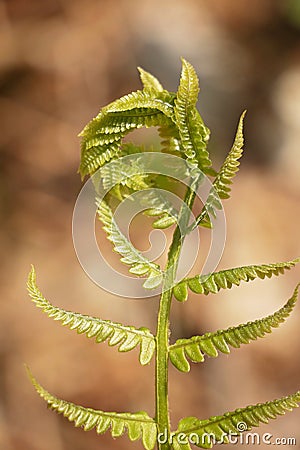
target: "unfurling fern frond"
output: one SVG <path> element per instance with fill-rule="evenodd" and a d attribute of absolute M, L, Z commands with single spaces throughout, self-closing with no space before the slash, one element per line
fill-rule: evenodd
<path fill-rule="evenodd" d="M 86 126 L 80 134 L 82 136 L 80 172 L 83 177 L 88 174 L 94 173 L 97 169 L 118 155 L 123 137 L 134 129 L 143 127 L 160 126 L 164 126 L 174 119 L 174 103 L 175 95 L 166 91 L 147 90 L 141 91 L 137 91 L 118 99 L 102 109 L 98 115 Z"/>
<path fill-rule="evenodd" d="M 184 152 L 188 160 L 192 162 L 196 162 L 200 169 L 205 173 L 211 174 L 211 166 L 212 164 L 206 147 L 209 136 L 209 131 L 202 121 L 201 117 L 196 108 L 196 103 L 198 98 L 199 88 L 199 84 L 197 75 L 192 65 L 183 59 L 182 62 L 182 69 L 180 82 L 175 103 L 175 113 L 176 123 Z"/>
<path fill-rule="evenodd" d="M 173 292 L 176 299 L 180 301 L 185 301 L 188 296 L 188 287 L 195 293 L 207 295 L 210 293 L 216 293 L 221 289 L 231 288 L 234 285 L 239 285 L 242 280 L 247 282 L 256 278 L 264 279 L 266 277 L 270 278 L 273 275 L 283 274 L 284 270 L 288 270 L 290 269 L 300 262 L 300 258 L 295 259 L 295 260 L 287 262 L 271 264 L 255 265 L 246 266 L 224 270 L 207 275 L 200 275 L 182 280 L 182 281 L 175 286 Z"/>
<path fill-rule="evenodd" d="M 170 342 L 170 317 L 173 295 L 179 302 L 186 302 L 190 291 L 199 294 L 213 294 L 251 280 L 282 274 L 300 262 L 300 258 L 287 262 L 237 267 L 208 274 L 179 278 L 179 268 L 186 235 L 199 226 L 213 228 L 223 208 L 221 201 L 230 197 L 232 181 L 238 171 L 244 143 L 243 124 L 246 111 L 241 115 L 232 147 L 218 173 L 214 171 L 207 147 L 210 133 L 197 109 L 199 82 L 195 69 L 183 58 L 179 86 L 176 93 L 165 90 L 158 79 L 139 67 L 143 88 L 118 99 L 101 109 L 98 115 L 88 123 L 81 133 L 81 160 L 79 170 L 82 178 L 89 174 L 97 194 L 97 213 L 109 240 L 132 275 L 143 279 L 135 279 L 136 284 L 152 290 L 149 295 L 155 295 L 160 287 L 161 293 L 158 307 L 156 334 L 144 327 L 137 328 L 61 309 L 52 305 L 37 288 L 34 267 L 30 272 L 27 285 L 31 300 L 51 318 L 99 343 L 104 342 L 124 353 L 138 347 L 141 365 L 149 364 L 155 353 L 155 419 L 150 418 L 146 412 L 128 413 L 105 412 L 78 405 L 59 399 L 45 390 L 27 370 L 35 389 L 51 408 L 87 431 L 95 428 L 99 435 L 109 430 L 114 438 L 127 433 L 131 441 L 141 439 L 145 449 L 191 450 L 192 444 L 202 448 L 210 448 L 216 443 L 228 443 L 230 438 L 288 412 L 300 404 L 300 392 L 273 401 L 246 407 L 204 420 L 192 416 L 181 419 L 175 432 L 170 431 L 168 381 L 171 364 L 181 372 L 189 372 L 191 363 L 199 363 L 208 357 L 217 357 L 220 353 L 229 354 L 232 348 L 238 348 L 270 333 L 289 317 L 297 301 L 300 283 L 296 287 L 291 298 L 279 309 L 269 316 L 224 329 Z M 128 209 L 150 215 L 153 227 L 163 229 L 176 224 L 166 256 L 165 269 L 146 258 L 146 254 L 135 248 L 117 218 L 118 204 L 126 199 L 122 207 L 132 206 L 131 200 L 139 203 Z M 162 148 L 146 148 L 124 142 L 130 132 L 143 127 L 157 127 Z M 206 194 L 200 214 L 194 219 L 192 212 L 201 191 Z M 164 154 L 162 159 L 157 157 L 159 150 Z M 210 184 L 207 176 L 215 178 Z"/>
<path fill-rule="evenodd" d="M 147 275 L 147 279 L 143 285 L 146 289 L 153 289 L 157 287 L 162 283 L 163 275 L 158 265 L 151 262 L 140 253 L 127 239 L 121 232 L 114 219 L 113 214 L 109 206 L 103 200 L 97 202 L 99 218 L 104 225 L 103 229 L 107 232 L 108 238 L 114 245 L 114 250 L 122 256 L 121 260 L 124 264 L 132 266 L 130 267 L 129 272 L 139 276 Z"/>
<path fill-rule="evenodd" d="M 33 385 L 38 393 L 47 403 L 50 408 L 60 414 L 67 418 L 70 422 L 74 422 L 75 427 L 82 427 L 85 431 L 96 430 L 97 434 L 102 434 L 110 429 L 112 437 L 116 438 L 121 436 L 126 432 L 131 441 L 135 441 L 141 439 L 146 450 L 152 450 L 155 446 L 157 434 L 157 426 L 153 419 L 144 411 L 133 413 L 125 413 L 105 412 L 88 408 L 62 400 L 52 395 L 41 386 L 33 376 L 27 367 L 28 375 Z"/>
<path fill-rule="evenodd" d="M 300 400 L 300 391 L 291 395 L 270 401 L 237 409 L 220 416 L 215 416 L 205 420 L 200 420 L 195 417 L 188 417 L 180 420 L 178 427 L 173 439 L 173 450 L 191 450 L 191 443 L 201 448 L 212 448 L 214 444 L 229 442 L 229 435 L 235 436 L 239 435 L 244 431 L 248 431 L 262 423 L 266 423 L 280 415 L 284 415 L 286 412 L 291 411 L 299 406 Z"/>
<path fill-rule="evenodd" d="M 106 341 L 111 346 L 118 346 L 119 352 L 126 352 L 140 346 L 139 362 L 143 365 L 148 364 L 153 356 L 155 349 L 155 340 L 149 329 L 142 327 L 138 329 L 132 326 L 126 326 L 106 320 L 102 320 L 98 318 L 67 311 L 54 306 L 43 296 L 36 284 L 36 274 L 33 266 L 31 272 L 29 273 L 27 285 L 29 294 L 36 306 L 40 308 L 51 318 L 62 323 L 62 325 L 67 326 L 72 330 L 76 330 L 78 334 L 84 334 L 89 338 L 94 338 L 97 344 Z"/>
<path fill-rule="evenodd" d="M 153 89 L 157 91 L 161 92 L 164 90 L 163 87 L 156 77 L 155 77 L 151 74 L 140 67 L 138 67 L 138 70 L 140 74 L 140 77 L 144 87 L 144 89 Z"/>
<path fill-rule="evenodd" d="M 143 127 L 162 126 L 167 124 L 170 119 L 157 109 L 146 108 L 134 109 L 127 111 L 115 112 L 111 112 L 104 108 L 84 129 L 81 133 L 82 138 L 81 147 L 81 159 L 79 171 L 82 176 L 94 173 L 97 169 L 120 154 L 120 148 L 123 137 L 131 131 Z"/>
<path fill-rule="evenodd" d="M 296 303 L 298 295 L 299 283 L 292 296 L 283 307 L 273 314 L 263 318 L 223 330 L 219 330 L 213 333 L 207 333 L 201 336 L 195 336 L 188 339 L 178 339 L 175 344 L 170 346 L 170 359 L 173 365 L 179 370 L 183 372 L 189 372 L 190 366 L 187 357 L 193 362 L 203 362 L 205 354 L 211 357 L 218 357 L 218 350 L 226 354 L 230 353 L 229 345 L 235 348 L 239 348 L 241 344 L 247 344 L 252 340 L 263 337 L 268 333 L 272 333 L 272 328 L 276 328 L 288 318 Z"/>

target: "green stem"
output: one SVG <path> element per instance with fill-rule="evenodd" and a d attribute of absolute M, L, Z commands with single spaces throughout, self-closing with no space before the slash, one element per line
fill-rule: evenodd
<path fill-rule="evenodd" d="M 169 349 L 169 336 L 170 332 L 169 325 L 169 319 L 173 289 L 168 286 L 172 286 L 175 280 L 179 258 L 184 238 L 185 232 L 182 236 L 181 230 L 186 230 L 189 218 L 189 211 L 193 204 L 196 193 L 189 187 L 184 200 L 186 206 L 181 211 L 179 222 L 174 233 L 172 242 L 170 246 L 166 268 L 166 275 L 163 286 L 163 292 L 161 296 L 158 317 L 156 340 L 157 347 L 156 356 L 156 420 L 158 427 L 158 433 L 161 433 L 162 438 L 160 439 L 162 443 L 158 442 L 158 450 L 170 450 L 169 435 L 170 437 L 170 422 L 168 400 L 168 371 Z M 164 442 L 166 436 L 168 442 Z"/>

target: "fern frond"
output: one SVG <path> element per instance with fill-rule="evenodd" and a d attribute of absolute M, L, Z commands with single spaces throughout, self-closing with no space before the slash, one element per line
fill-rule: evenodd
<path fill-rule="evenodd" d="M 163 275 L 160 269 L 159 265 L 151 262 L 140 253 L 127 239 L 121 232 L 114 219 L 113 214 L 109 206 L 102 200 L 97 202 L 99 218 L 104 225 L 103 229 L 107 232 L 108 238 L 114 245 L 114 250 L 122 256 L 121 262 L 132 267 L 128 271 L 138 276 L 147 275 L 147 279 L 143 285 L 146 289 L 152 289 L 157 287 L 162 283 Z"/>
<path fill-rule="evenodd" d="M 105 112 L 111 113 L 114 112 L 128 112 L 138 110 L 147 111 L 151 114 L 159 112 L 163 113 L 167 117 L 174 119 L 174 104 L 175 94 L 169 92 L 164 90 L 160 92 L 154 89 L 148 89 L 143 91 L 139 90 L 126 95 L 116 100 L 104 108 Z"/>
<path fill-rule="evenodd" d="M 155 446 L 157 434 L 157 426 L 153 419 L 149 417 L 145 411 L 141 411 L 136 413 L 125 413 L 105 412 L 88 408 L 65 401 L 54 396 L 44 389 L 33 376 L 27 367 L 28 375 L 37 392 L 46 402 L 51 409 L 67 418 L 70 422 L 74 422 L 75 427 L 82 427 L 85 431 L 96 430 L 97 434 L 104 434 L 109 428 L 113 438 L 120 437 L 126 432 L 131 441 L 135 441 L 141 439 L 146 450 L 152 450 Z"/>
<path fill-rule="evenodd" d="M 157 109 L 146 108 L 134 109 L 128 111 L 114 112 L 110 112 L 104 107 L 100 112 L 97 117 L 92 120 L 84 129 L 81 133 L 82 138 L 81 147 L 81 159 L 79 171 L 83 177 L 94 172 L 115 157 L 121 153 L 121 142 L 124 136 L 131 131 L 142 127 L 165 126 L 169 119 Z"/>
<path fill-rule="evenodd" d="M 199 88 L 199 82 L 198 77 L 193 66 L 189 62 L 182 58 L 182 68 L 176 103 L 179 101 L 179 105 L 185 108 L 191 108 L 195 107 L 198 100 Z"/>
<path fill-rule="evenodd" d="M 79 170 L 82 176 L 93 173 L 100 167 L 115 157 L 120 151 L 121 141 L 125 135 L 134 129 L 143 127 L 162 126 L 174 119 L 174 101 L 175 95 L 165 91 L 161 92 L 147 89 L 143 91 L 137 91 L 120 98 L 110 104 L 101 110 L 97 117 L 92 120 L 83 130 L 79 135 L 82 136 L 81 149 L 81 161 Z"/>
<path fill-rule="evenodd" d="M 115 323 L 107 320 L 102 320 L 98 318 L 67 311 L 54 306 L 45 298 L 37 286 L 36 281 L 36 274 L 33 266 L 28 277 L 27 288 L 32 301 L 40 308 L 51 318 L 62 323 L 62 325 L 67 326 L 72 330 L 76 330 L 78 334 L 84 334 L 89 338 L 94 338 L 97 344 L 106 341 L 111 346 L 118 346 L 119 352 L 126 352 L 140 346 L 139 362 L 143 365 L 149 364 L 155 350 L 155 340 L 149 329 L 142 327 L 138 329 L 132 326 L 125 326 L 119 323 Z"/>
<path fill-rule="evenodd" d="M 242 157 L 244 140 L 243 133 L 243 123 L 246 112 L 245 110 L 241 116 L 239 122 L 234 142 L 232 147 L 222 166 L 213 183 L 213 185 L 208 196 L 205 204 L 200 214 L 199 214 L 190 228 L 191 230 L 197 227 L 198 225 L 211 228 L 211 222 L 209 214 L 216 218 L 216 210 L 222 210 L 222 205 L 220 199 L 225 199 L 229 198 L 231 189 L 230 187 L 233 178 L 236 174 L 240 165 L 239 160 Z"/>
<path fill-rule="evenodd" d="M 276 328 L 288 318 L 296 303 L 300 284 L 298 284 L 292 296 L 285 305 L 273 314 L 263 318 L 223 330 L 219 330 L 213 333 L 207 333 L 201 336 L 194 336 L 188 339 L 178 339 L 175 344 L 170 346 L 170 359 L 173 365 L 179 370 L 183 372 L 189 372 L 190 366 L 187 357 L 193 362 L 203 362 L 205 354 L 211 357 L 218 357 L 218 350 L 226 354 L 230 353 L 229 345 L 235 348 L 239 348 L 241 344 L 247 344 L 251 341 L 263 337 L 268 333 L 272 333 L 272 328 Z"/>
<path fill-rule="evenodd" d="M 215 416 L 205 420 L 200 420 L 195 417 L 188 417 L 180 420 L 177 431 L 175 433 L 173 441 L 173 446 L 174 450 L 191 450 L 190 442 L 198 447 L 203 448 L 212 448 L 214 444 L 221 443 L 229 443 L 228 434 L 238 436 L 244 431 L 248 431 L 262 423 L 266 423 L 280 415 L 284 415 L 286 412 L 290 411 L 299 406 L 300 400 L 300 391 L 291 395 L 270 401 L 237 409 L 220 416 Z"/>
<path fill-rule="evenodd" d="M 161 92 L 164 90 L 163 87 L 156 77 L 155 77 L 151 74 L 140 67 L 138 67 L 138 70 L 140 74 L 140 77 L 144 87 L 144 89 L 153 89 L 157 91 Z"/>
<path fill-rule="evenodd" d="M 177 128 L 175 123 L 170 121 L 165 124 L 166 125 L 162 125 L 158 128 L 158 132 L 161 139 L 161 151 L 165 153 L 170 153 L 180 157 L 183 152 L 183 149 L 181 144 L 179 132 Z"/>
<path fill-rule="evenodd" d="M 122 144 L 118 158 L 113 160 L 110 164 L 101 167 L 99 176 L 97 178 L 97 183 L 100 183 L 105 191 L 111 196 L 116 198 L 121 201 L 132 193 L 138 191 L 148 189 L 152 187 L 155 176 L 146 172 L 145 166 L 142 162 L 141 158 L 137 157 L 129 161 L 123 158 L 124 156 L 142 154 L 145 150 L 143 146 L 138 146 L 129 142 L 128 143 Z"/>
<path fill-rule="evenodd" d="M 112 164 L 105 166 L 101 168 L 101 179 L 104 189 L 106 190 L 119 184 L 127 187 L 133 190 L 142 190 L 150 188 L 150 182 L 147 183 L 147 178 L 150 176 L 146 173 L 144 164 L 142 162 L 141 158 L 137 157 L 135 159 L 129 162 L 123 159 L 119 160 L 115 160 Z M 142 147 L 136 147 L 140 154 L 143 151 Z"/>
<path fill-rule="evenodd" d="M 233 145 L 220 170 L 218 174 L 213 183 L 213 186 L 217 194 L 221 199 L 225 199 L 229 198 L 229 194 L 231 189 L 230 187 L 233 178 L 236 174 L 238 170 L 240 165 L 239 160 L 241 158 L 243 151 L 244 140 L 243 133 L 243 124 L 246 111 L 244 111 L 241 116 L 239 122 L 235 138 Z"/>
<path fill-rule="evenodd" d="M 230 288 L 234 285 L 239 285 L 241 281 L 247 282 L 256 278 L 264 279 L 266 277 L 270 278 L 273 274 L 277 276 L 284 273 L 284 270 L 288 270 L 290 269 L 300 262 L 300 257 L 292 261 L 272 264 L 254 265 L 240 267 L 224 270 L 207 275 L 198 275 L 191 278 L 187 278 L 183 280 L 175 286 L 173 292 L 176 299 L 180 301 L 186 301 L 188 292 L 187 290 L 188 286 L 195 293 L 207 295 L 210 293 L 216 293 L 221 289 L 226 289 Z"/>
<path fill-rule="evenodd" d="M 201 117 L 196 108 L 196 103 L 198 98 L 199 86 L 197 75 L 192 65 L 183 59 L 182 62 L 182 69 L 180 82 L 175 103 L 175 112 L 176 124 L 178 128 L 182 146 L 186 157 L 192 162 L 196 161 L 200 169 L 205 173 L 210 173 L 212 164 L 207 150 L 206 149 L 206 143 L 209 137 L 209 131 L 202 121 Z"/>
<path fill-rule="evenodd" d="M 143 199 L 143 203 L 149 207 L 150 205 L 150 208 L 144 211 L 144 214 L 151 217 L 158 217 L 158 219 L 153 222 L 152 227 L 159 229 L 164 229 L 169 227 L 177 222 L 179 212 L 174 208 L 172 204 L 162 190 L 156 189 L 155 191 L 151 190 L 145 192 Z"/>

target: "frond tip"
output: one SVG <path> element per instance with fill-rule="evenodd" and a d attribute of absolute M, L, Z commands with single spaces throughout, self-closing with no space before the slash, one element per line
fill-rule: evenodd
<path fill-rule="evenodd" d="M 84 334 L 89 338 L 94 338 L 97 344 L 106 341 L 111 346 L 118 346 L 119 352 L 126 352 L 140 346 L 139 362 L 143 365 L 148 364 L 152 358 L 155 350 L 155 340 L 149 329 L 142 327 L 138 329 L 132 326 L 125 326 L 121 324 L 85 315 L 64 310 L 54 306 L 43 296 L 36 284 L 36 274 L 33 265 L 29 274 L 27 284 L 28 292 L 33 302 L 47 314 L 51 318 L 62 323 L 62 325 L 67 326 L 72 330 L 77 330 L 77 334 Z"/>
<path fill-rule="evenodd" d="M 210 159 L 209 154 L 206 148 L 209 135 L 209 131 L 204 124 L 200 115 L 196 108 L 199 89 L 199 83 L 197 75 L 192 65 L 182 58 L 182 69 L 179 87 L 178 88 L 174 111 L 176 123 L 184 153 L 189 161 L 197 164 L 200 170 L 209 175 L 212 163 Z"/>
<path fill-rule="evenodd" d="M 225 199 L 229 198 L 231 188 L 232 180 L 236 174 L 238 170 L 239 166 L 239 159 L 241 158 L 243 151 L 244 140 L 243 133 L 243 124 L 246 111 L 244 111 L 241 116 L 239 122 L 234 142 L 232 147 L 213 184 L 214 188 L 216 192 L 220 198 Z"/>
<path fill-rule="evenodd" d="M 33 376 L 29 368 L 26 367 L 28 375 L 33 385 L 38 393 L 47 403 L 50 408 L 67 418 L 69 421 L 74 422 L 75 427 L 81 427 L 86 431 L 90 431 L 95 427 L 97 434 L 104 434 L 109 428 L 113 438 L 121 436 L 126 432 L 131 441 L 141 439 L 146 450 L 152 450 L 156 444 L 157 429 L 156 424 L 152 418 L 150 418 L 146 412 L 142 411 L 135 413 L 125 413 L 105 412 L 88 408 L 65 401 L 57 398 L 45 390 L 37 381 Z"/>
<path fill-rule="evenodd" d="M 140 67 L 138 67 L 138 70 L 140 74 L 140 77 L 144 87 L 144 89 L 148 89 L 150 90 L 152 89 L 162 93 L 163 89 L 163 88 L 161 84 L 158 79 L 151 74 Z"/>
<path fill-rule="evenodd" d="M 238 436 L 243 432 L 248 431 L 262 423 L 269 423 L 270 419 L 274 419 L 279 415 L 283 415 L 288 412 L 299 406 L 300 400 L 300 390 L 294 394 L 267 402 L 249 406 L 232 411 L 220 416 L 215 416 L 205 420 L 200 420 L 195 417 L 188 417 L 180 420 L 178 428 L 174 434 L 173 445 L 173 450 L 191 450 L 191 443 L 201 448 L 212 448 L 214 444 L 229 443 L 229 435 Z"/>
<path fill-rule="evenodd" d="M 194 362 L 203 362 L 205 354 L 211 357 L 218 357 L 218 351 L 226 354 L 230 353 L 230 347 L 239 348 L 241 344 L 247 344 L 251 341 L 265 336 L 266 334 L 271 333 L 273 328 L 276 328 L 288 318 L 294 307 L 297 301 L 300 282 L 296 287 L 292 296 L 283 307 L 273 314 L 261 319 L 260 319 L 223 330 L 219 330 L 214 333 L 207 333 L 201 336 L 194 336 L 188 339 L 178 339 L 175 344 L 170 346 L 170 359 L 173 365 L 179 370 L 183 372 L 189 372 L 190 366 L 187 357 Z"/>

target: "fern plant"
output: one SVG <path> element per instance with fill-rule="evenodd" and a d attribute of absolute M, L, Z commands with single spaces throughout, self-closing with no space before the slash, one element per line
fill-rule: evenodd
<path fill-rule="evenodd" d="M 263 337 L 284 322 L 293 310 L 297 300 L 299 284 L 295 289 L 291 297 L 281 309 L 264 318 L 218 331 L 180 339 L 172 343 L 169 320 L 172 298 L 184 303 L 188 299 L 189 290 L 202 295 L 214 294 L 223 289 L 228 289 L 240 283 L 281 274 L 295 266 L 300 259 L 285 262 L 238 267 L 177 280 L 178 261 L 185 236 L 198 226 L 213 226 L 214 218 L 221 207 L 221 199 L 229 199 L 232 180 L 238 170 L 239 160 L 243 151 L 243 124 L 245 113 L 241 116 L 232 148 L 219 171 L 214 171 L 207 147 L 209 132 L 196 107 L 199 89 L 198 78 L 192 65 L 183 59 L 179 86 L 176 93 L 168 92 L 154 76 L 139 68 L 143 89 L 124 96 L 105 107 L 82 131 L 80 172 L 82 176 L 91 175 L 100 170 L 100 184 L 114 187 L 97 203 L 99 218 L 114 248 L 133 275 L 144 278 L 144 289 L 151 290 L 161 286 L 161 290 L 156 333 L 144 327 L 138 328 L 65 310 L 52 305 L 43 295 L 36 284 L 36 274 L 33 266 L 28 279 L 28 291 L 33 302 L 51 318 L 99 343 L 106 341 L 110 346 L 117 346 L 120 352 L 126 352 L 138 347 L 140 364 L 147 365 L 155 355 L 156 375 L 155 379 L 156 397 L 156 415 L 152 418 L 144 411 L 132 412 L 106 412 L 83 407 L 60 399 L 46 391 L 37 381 L 28 369 L 29 376 L 38 393 L 51 408 L 87 431 L 94 428 L 99 435 L 109 430 L 114 438 L 126 433 L 131 441 L 141 439 L 146 450 L 152 450 L 156 445 L 159 450 L 191 450 L 191 443 L 203 448 L 211 448 L 215 442 L 227 442 L 230 434 L 236 435 L 277 417 L 297 406 L 300 401 L 300 392 L 265 403 L 249 406 L 208 419 L 185 417 L 179 423 L 176 431 L 171 430 L 168 400 L 168 379 L 169 363 L 173 364 L 179 371 L 186 372 L 190 371 L 190 361 L 194 363 L 204 362 L 205 357 L 217 357 L 219 352 L 230 353 L 230 347 L 237 348 L 252 341 Z M 162 151 L 181 158 L 186 164 L 191 181 L 184 196 L 184 204 L 188 209 L 182 207 L 178 210 L 158 191 L 149 191 L 150 187 L 162 187 L 162 181 L 157 174 L 144 173 L 141 168 L 143 148 L 122 142 L 123 137 L 135 128 L 157 126 L 162 142 Z M 114 207 L 125 198 L 142 190 L 147 217 L 156 217 L 152 225 L 156 228 L 166 228 L 176 224 L 169 250 L 166 266 L 163 268 L 147 259 L 124 235 L 114 219 Z M 195 192 L 202 176 L 213 177 L 212 186 L 200 213 L 190 222 L 190 212 L 196 197 Z M 121 162 L 114 170 L 110 170 L 107 163 L 132 154 L 137 155 L 134 165 Z"/>

